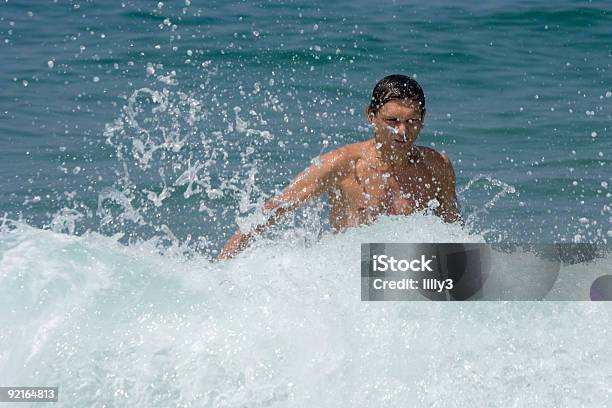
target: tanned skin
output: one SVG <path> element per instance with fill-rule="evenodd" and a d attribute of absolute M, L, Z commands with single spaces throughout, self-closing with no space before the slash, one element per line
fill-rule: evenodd
<path fill-rule="evenodd" d="M 247 233 L 236 231 L 219 254 L 218 259 L 231 258 L 246 247 L 255 235 L 259 234 L 286 214 L 311 199 L 327 192 L 329 197 L 331 227 L 335 231 L 373 222 L 380 214 L 407 215 L 426 208 L 435 202 L 434 213 L 448 223 L 461 221 L 456 201 L 455 176 L 451 162 L 445 155 L 433 149 L 414 144 L 424 124 L 424 113 L 417 102 L 411 99 L 395 99 L 387 102 L 375 113 L 369 107 L 367 113 L 368 122 L 374 126 L 375 136 L 370 140 L 346 145 L 320 156 L 318 161 L 296 176 L 292 183 L 264 204 L 264 213 L 268 215 L 267 223 L 259 225 Z"/>

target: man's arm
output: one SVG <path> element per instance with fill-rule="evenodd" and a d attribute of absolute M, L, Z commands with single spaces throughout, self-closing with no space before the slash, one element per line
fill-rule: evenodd
<path fill-rule="evenodd" d="M 438 165 L 436 171 L 434 173 L 438 179 L 440 191 L 438 192 L 436 196 L 440 205 L 434 211 L 435 214 L 440 217 L 446 222 L 451 223 L 458 222 L 462 222 L 461 216 L 458 209 L 456 193 L 456 184 L 455 175 L 452 164 L 446 155 L 439 153 Z"/>
<path fill-rule="evenodd" d="M 347 163 L 348 153 L 347 149 L 343 147 L 322 155 L 316 163 L 297 175 L 291 184 L 284 189 L 275 197 L 266 202 L 264 206 L 264 213 L 267 218 L 266 222 L 256 226 L 247 232 L 237 230 L 226 244 L 217 259 L 225 259 L 230 258 L 246 248 L 255 235 L 262 233 L 269 226 L 274 224 L 284 215 L 297 208 L 305 202 L 329 190 L 337 181 Z"/>

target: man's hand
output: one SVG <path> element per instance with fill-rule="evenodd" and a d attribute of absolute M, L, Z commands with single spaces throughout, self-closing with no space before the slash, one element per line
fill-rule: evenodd
<path fill-rule="evenodd" d="M 462 222 L 462 221 L 457 204 L 455 174 L 451 162 L 446 155 L 439 153 L 438 165 L 434 167 L 436 169 L 435 176 L 440 184 L 439 185 L 440 190 L 437 195 L 440 206 L 434 210 L 435 214 L 440 217 L 447 223 Z"/>
<path fill-rule="evenodd" d="M 226 244 L 221 253 L 217 256 L 217 260 L 223 260 L 231 258 L 244 249 L 248 244 L 251 238 L 250 234 L 244 234 L 237 230 L 234 234 Z"/>

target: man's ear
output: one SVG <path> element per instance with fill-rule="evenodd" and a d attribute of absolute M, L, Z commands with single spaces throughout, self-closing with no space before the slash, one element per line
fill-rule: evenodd
<path fill-rule="evenodd" d="M 368 122 L 369 123 L 371 124 L 372 123 L 375 116 L 375 114 L 371 107 L 371 106 L 367 105 L 369 106 L 366 109 L 366 115 Z"/>

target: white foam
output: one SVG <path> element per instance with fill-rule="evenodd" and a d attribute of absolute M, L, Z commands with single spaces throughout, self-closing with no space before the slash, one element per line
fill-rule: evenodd
<path fill-rule="evenodd" d="M 405 218 L 383 217 L 373 225 L 353 229 L 341 234 L 324 234 L 319 241 L 305 245 L 298 235 L 287 234 L 282 240 L 263 240 L 235 259 L 214 264 L 205 259 L 155 254 L 154 245 L 123 246 L 113 239 L 95 234 L 74 237 L 20 225 L 13 231 L 0 233 L 0 351 L 0 384 L 58 384 L 64 406 L 164 406 L 185 405 L 226 407 L 269 406 L 303 407 L 458 406 L 482 405 L 484 401 L 496 406 L 604 405 L 609 400 L 610 334 L 611 307 L 604 303 L 507 303 L 361 302 L 360 297 L 360 242 L 480 242 L 483 238 L 433 217 L 417 216 Z"/>

